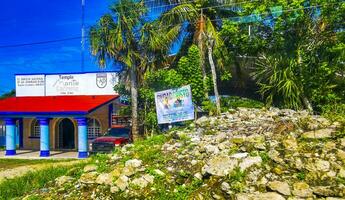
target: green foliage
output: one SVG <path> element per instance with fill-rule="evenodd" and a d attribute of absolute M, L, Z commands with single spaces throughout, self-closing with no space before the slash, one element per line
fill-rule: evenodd
<path fill-rule="evenodd" d="M 260 87 L 259 91 L 262 96 L 266 98 L 266 103 L 270 106 L 275 102 L 282 102 L 283 106 L 287 106 L 289 108 L 299 109 L 302 105 L 304 94 L 303 88 L 301 84 L 301 80 L 295 75 L 294 71 L 296 67 L 296 63 L 292 61 L 287 60 L 280 56 L 279 57 L 267 56 L 262 56 L 258 62 L 256 70 L 253 75 L 255 79 L 258 83 Z"/>
<path fill-rule="evenodd" d="M 203 101 L 202 103 L 202 107 L 204 111 L 208 112 L 209 115 L 212 116 L 216 115 L 217 111 L 216 106 L 216 104 L 210 100 L 206 100 L 208 101 Z"/>
<path fill-rule="evenodd" d="M 301 171 L 302 172 L 298 172 L 296 175 L 297 178 L 302 181 L 303 180 L 305 180 L 306 176 L 305 172 Z"/>
<path fill-rule="evenodd" d="M 178 73 L 182 75 L 184 82 L 182 83 L 186 85 L 189 84 L 191 85 L 192 94 L 193 98 L 193 102 L 200 105 L 200 104 L 203 100 L 204 96 L 204 88 L 207 87 L 203 84 L 203 78 L 202 73 L 200 67 L 200 55 L 198 47 L 196 45 L 192 45 L 189 49 L 187 55 L 180 58 L 177 69 Z"/>
<path fill-rule="evenodd" d="M 31 191 L 37 189 L 41 188 L 50 181 L 52 181 L 56 178 L 63 175 L 67 173 L 68 169 L 67 167 L 54 167 L 50 168 L 34 172 L 30 172 L 20 177 L 4 181 L 0 184 L 0 199 L 11 199 L 16 197 L 20 197 L 26 193 Z"/>
<path fill-rule="evenodd" d="M 271 160 L 267 152 L 259 152 L 259 156 L 260 156 L 264 164 L 265 163 L 266 163 L 270 161 Z"/>
<path fill-rule="evenodd" d="M 222 112 L 230 111 L 228 110 L 240 107 L 251 108 L 262 108 L 265 106 L 262 102 L 255 100 L 237 96 L 230 96 L 228 97 L 221 97 L 221 108 Z M 202 104 L 202 109 L 207 112 L 212 116 L 216 114 L 216 107 L 215 103 L 209 100 L 207 101 L 203 101 Z"/>
<path fill-rule="evenodd" d="M 55 160 L 50 159 L 46 160 L 40 160 L 22 159 L 0 159 L 0 170 L 5 169 L 11 169 L 16 167 L 32 165 L 41 164 L 46 164 L 64 162 L 69 161 L 69 159 L 65 159 Z M 70 159 L 70 160 L 74 160 L 72 159 Z"/>
<path fill-rule="evenodd" d="M 110 166 L 108 162 L 107 162 L 109 158 L 107 154 L 99 153 L 92 155 L 91 158 L 91 162 L 96 165 L 97 165 L 97 171 L 101 173 L 104 172 L 108 171 Z"/>
<path fill-rule="evenodd" d="M 345 124 L 345 106 L 344 102 L 343 104 L 337 103 L 333 103 L 335 104 L 329 104 L 322 106 L 322 115 L 331 120 L 332 121 L 337 121 L 342 123 Z"/>
<path fill-rule="evenodd" d="M 222 102 L 222 108 L 227 108 L 225 109 L 234 108 L 242 107 L 249 108 L 261 108 L 265 106 L 262 102 L 252 99 L 236 96 L 231 96 L 229 97 L 222 97 L 221 104 Z"/>
<path fill-rule="evenodd" d="M 10 97 L 14 97 L 16 93 L 16 91 L 15 90 L 11 90 L 10 92 L 5 93 L 0 96 L 0 100 L 3 99 Z"/>
<path fill-rule="evenodd" d="M 228 177 L 228 178 L 230 182 L 231 190 L 235 192 L 240 193 L 244 191 L 245 180 L 246 176 L 247 175 L 245 171 L 243 171 L 238 167 L 232 171 Z"/>
<path fill-rule="evenodd" d="M 259 87 L 259 93 L 265 98 L 268 105 L 276 105 L 296 109 L 305 108 L 309 109 L 311 104 L 316 111 L 321 111 L 322 105 L 337 101 L 344 102 L 345 93 L 343 89 L 345 85 L 344 76 L 344 67 L 343 63 L 345 56 L 344 33 L 339 26 L 340 21 L 344 21 L 344 15 L 339 14 L 345 12 L 345 6 L 340 6 L 338 10 L 324 2 L 307 2 L 312 6 L 316 5 L 320 6 L 320 13 L 313 9 L 299 9 L 306 6 L 306 1 L 281 1 L 277 2 L 266 1 L 264 2 L 249 2 L 244 4 L 240 12 L 232 12 L 233 17 L 240 17 L 255 14 L 266 13 L 273 16 L 274 25 L 263 20 L 252 21 L 247 17 L 239 18 L 240 23 L 232 21 L 225 21 L 220 33 L 223 38 L 232 58 L 234 69 L 237 78 L 242 79 L 247 72 L 241 68 L 249 63 L 256 63 L 254 70 L 254 77 Z M 282 10 L 297 9 L 293 12 L 285 12 Z M 240 55 L 248 55 L 249 59 L 244 58 Z M 260 56 L 259 60 L 250 59 Z M 267 15 L 260 15 L 263 19 Z M 249 29 L 250 25 L 250 34 L 248 34 Z"/>
<path fill-rule="evenodd" d="M 144 77 L 144 85 L 139 90 L 139 105 L 143 112 L 140 112 L 140 117 L 143 124 L 145 128 L 145 132 L 158 132 L 158 124 L 156 114 L 154 98 L 154 92 L 179 87 L 183 85 L 183 77 L 179 74 L 173 69 L 159 69 L 159 70 L 146 73 Z"/>

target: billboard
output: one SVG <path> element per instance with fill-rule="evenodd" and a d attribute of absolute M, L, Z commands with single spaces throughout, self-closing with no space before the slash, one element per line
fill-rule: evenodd
<path fill-rule="evenodd" d="M 41 75 L 18 75 L 15 77 L 16 85 L 16 96 L 44 96 L 45 94 L 45 75 L 43 74 Z"/>
<path fill-rule="evenodd" d="M 180 88 L 167 90 L 158 92 L 155 93 L 155 97 L 156 111 L 158 120 L 158 124 L 162 124 L 190 120 L 194 119 L 194 106 L 193 106 L 191 90 L 190 85 L 184 86 Z"/>
<path fill-rule="evenodd" d="M 99 72 L 99 73 L 61 74 L 34 75 L 16 75 L 16 96 L 51 96 L 74 95 L 111 95 L 115 94 L 114 87 L 119 81 L 118 74 L 113 72 Z"/>

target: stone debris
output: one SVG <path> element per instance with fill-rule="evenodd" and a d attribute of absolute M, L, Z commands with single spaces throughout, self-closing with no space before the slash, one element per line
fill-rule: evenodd
<path fill-rule="evenodd" d="M 193 188 L 188 199 L 226 199 L 249 200 L 287 200 L 308 199 L 339 200 L 345 198 L 345 138 L 338 132 L 343 125 L 336 122 L 331 122 L 321 116 L 308 114 L 308 112 L 274 108 L 266 109 L 257 109 L 239 108 L 215 117 L 203 116 L 187 127 L 171 131 L 169 138 L 164 144 L 152 146 L 146 148 L 156 148 L 162 155 L 149 163 L 145 159 L 132 152 L 133 145 L 127 145 L 121 148 L 117 154 L 111 155 L 106 163 L 109 169 L 103 172 L 94 164 L 85 166 L 79 180 L 68 176 L 63 176 L 56 179 L 54 187 L 48 189 L 44 194 L 56 195 L 51 198 L 79 199 L 87 190 L 90 198 L 97 199 L 113 199 L 114 196 L 121 195 L 120 199 L 155 199 L 149 195 L 156 194 L 172 194 L 179 195 Z M 74 186 L 67 190 L 63 186 L 69 183 Z M 131 159 L 124 162 L 123 158 Z"/>

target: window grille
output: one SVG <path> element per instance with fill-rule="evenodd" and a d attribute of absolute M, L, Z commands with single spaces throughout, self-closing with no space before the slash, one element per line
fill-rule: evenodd
<path fill-rule="evenodd" d="M 40 126 L 39 121 L 35 119 L 32 123 L 32 127 L 30 136 L 33 137 L 40 137 Z"/>
<path fill-rule="evenodd" d="M 88 138 L 90 139 L 98 137 L 100 135 L 101 131 L 100 122 L 99 124 L 98 120 L 91 118 L 92 119 L 88 119 L 88 129 L 87 127 Z"/>

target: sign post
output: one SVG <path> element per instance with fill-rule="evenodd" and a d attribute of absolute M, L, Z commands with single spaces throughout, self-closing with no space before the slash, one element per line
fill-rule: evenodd
<path fill-rule="evenodd" d="M 158 120 L 158 124 L 170 124 L 174 122 L 179 122 L 189 120 L 194 120 L 194 106 L 192 100 L 191 87 L 188 85 L 180 88 L 175 89 L 171 89 L 158 92 L 155 93 L 155 97 L 156 111 Z"/>

